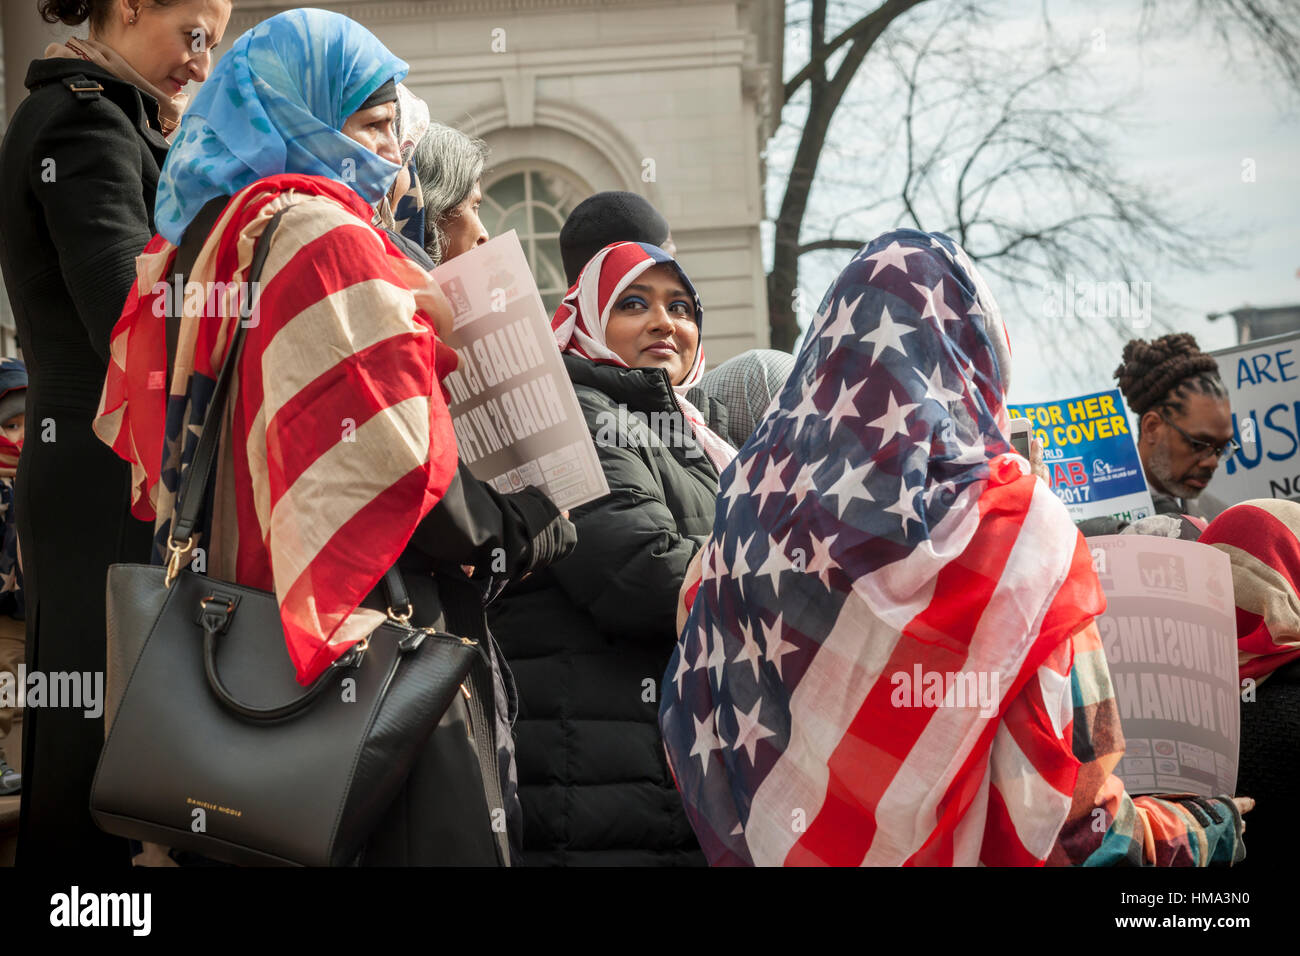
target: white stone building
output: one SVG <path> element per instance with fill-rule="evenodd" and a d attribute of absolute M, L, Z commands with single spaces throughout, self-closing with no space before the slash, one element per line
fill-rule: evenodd
<path fill-rule="evenodd" d="M 762 152 L 780 117 L 784 0 L 374 0 L 368 2 L 317 0 L 313 5 L 337 10 L 365 24 L 411 67 L 406 84 L 429 103 L 433 118 L 485 139 L 492 150 L 484 180 L 483 222 L 492 234 L 517 229 L 548 306 L 554 307 L 565 290 L 556 237 L 566 215 L 577 202 L 596 191 L 618 188 L 644 194 L 669 220 L 680 259 L 699 290 L 706 314 L 705 341 L 711 364 L 768 341 L 766 295 L 758 230 L 764 212 Z M 19 24 L 5 3 L 6 86 L 21 85 L 27 62 L 40 51 L 19 48 L 9 37 L 20 31 L 28 44 L 38 30 Z M 269 0 L 237 0 L 227 34 L 231 40 L 263 18 L 297 5 Z"/>

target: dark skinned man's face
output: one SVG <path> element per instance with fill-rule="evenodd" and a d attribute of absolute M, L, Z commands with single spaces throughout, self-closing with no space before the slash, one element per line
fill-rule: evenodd
<path fill-rule="evenodd" d="M 1142 417 L 1139 444 L 1139 452 L 1147 479 L 1153 491 L 1188 499 L 1196 498 L 1204 489 L 1220 464 L 1220 457 L 1211 450 L 1195 447 L 1179 429 L 1192 439 L 1218 447 L 1233 437 L 1229 400 L 1191 391 L 1182 397 L 1183 413 L 1168 407 L 1149 410 Z"/>

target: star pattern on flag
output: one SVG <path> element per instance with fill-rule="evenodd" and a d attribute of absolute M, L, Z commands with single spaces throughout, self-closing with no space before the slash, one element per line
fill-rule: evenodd
<path fill-rule="evenodd" d="M 744 595 L 744 576 L 750 573 L 745 554 L 746 544 L 736 544 L 735 559 L 729 564 L 725 561 L 724 545 L 728 539 L 723 538 L 719 543 L 717 550 L 718 558 L 713 570 L 704 572 L 701 582 L 701 587 L 710 586 L 716 595 L 723 580 L 733 580 L 737 582 L 740 595 Z"/>
<path fill-rule="evenodd" d="M 758 485 L 752 489 L 753 494 L 758 496 L 758 509 L 761 511 L 765 504 L 769 495 L 778 493 L 785 494 L 788 485 L 781 479 L 781 474 L 793 455 L 780 462 L 770 461 Z"/>
<path fill-rule="evenodd" d="M 874 365 L 886 349 L 893 349 L 903 356 L 907 354 L 902 340 L 904 336 L 914 334 L 915 330 L 904 323 L 894 321 L 887 306 L 882 306 L 880 321 L 876 328 L 861 337 L 860 341 L 873 345 L 870 364 Z"/>
<path fill-rule="evenodd" d="M 792 511 L 800 507 L 809 493 L 816 490 L 816 484 L 814 476 L 819 467 L 826 461 L 825 457 L 815 463 L 803 463 L 798 472 L 790 489 L 791 496 L 794 500 Z"/>
<path fill-rule="evenodd" d="M 831 556 L 830 551 L 831 546 L 839 536 L 837 532 L 825 539 L 820 539 L 815 535 L 810 535 L 813 554 L 805 570 L 811 574 L 816 574 L 823 585 L 829 586 L 829 571 L 840 566 Z"/>
<path fill-rule="evenodd" d="M 752 626 L 747 621 L 739 625 L 743 638 L 742 646 L 739 653 L 731 660 L 736 663 L 747 661 L 752 665 L 753 676 L 756 682 L 759 676 L 759 662 L 762 655 L 758 644 L 753 637 Z"/>
<path fill-rule="evenodd" d="M 707 668 L 708 664 L 707 631 L 699 631 L 696 635 L 699 642 L 699 649 L 695 660 L 691 668 L 691 672 Z"/>
<path fill-rule="evenodd" d="M 713 715 L 711 713 L 708 718 L 704 720 L 693 718 L 695 722 L 695 741 L 689 755 L 693 757 L 700 757 L 702 765 L 702 773 L 707 776 L 711 751 L 721 749 L 724 745 L 718 738 L 714 725 Z"/>
<path fill-rule="evenodd" d="M 856 406 L 854 399 L 865 385 L 865 381 L 859 383 L 851 389 L 841 384 L 841 392 L 834 405 L 827 415 L 827 420 L 829 424 L 829 434 L 833 435 L 838 425 L 846 418 L 858 418 L 862 417 Z"/>
<path fill-rule="evenodd" d="M 737 499 L 746 495 L 750 490 L 748 482 L 748 470 L 752 464 L 738 458 L 735 462 L 735 470 L 731 481 L 726 490 L 720 497 L 728 501 L 727 508 L 728 512 Z"/>
<path fill-rule="evenodd" d="M 826 646 L 858 581 L 920 545 L 981 474 L 989 432 L 975 371 L 992 359 L 974 311 L 966 283 L 946 272 L 953 253 L 926 237 L 900 234 L 863 251 L 829 294 L 811 345 L 800 354 L 792 386 L 774 402 L 758 436 L 747 444 L 723 479 L 713 549 L 701 560 L 709 569 L 692 611 L 676 653 L 693 664 L 669 663 L 662 716 L 665 741 L 701 844 L 711 839 L 715 853 L 745 859 L 748 840 L 767 823 L 747 816 L 752 799 L 793 743 L 792 702 Z"/>
<path fill-rule="evenodd" d="M 921 517 L 916 510 L 914 504 L 917 493 L 921 490 L 919 486 L 915 488 L 909 488 L 904 481 L 901 483 L 897 500 L 887 506 L 883 510 L 890 513 L 898 514 L 902 520 L 903 530 L 906 535 L 907 529 L 908 520 L 919 522 Z"/>
<path fill-rule="evenodd" d="M 712 646 L 707 659 L 707 667 L 713 676 L 715 686 L 717 686 L 723 669 L 726 663 L 726 658 L 724 642 L 722 638 L 717 636 L 711 641 Z"/>
<path fill-rule="evenodd" d="M 867 428 L 879 428 L 883 433 L 880 441 L 881 445 L 887 444 L 897 435 L 907 435 L 909 431 L 907 423 L 907 418 L 911 412 L 920 406 L 914 403 L 898 404 L 891 389 L 888 398 L 888 405 L 885 413 L 876 419 L 867 423 Z"/>
<path fill-rule="evenodd" d="M 772 626 L 760 620 L 760 627 L 763 633 L 764 645 L 764 659 L 775 666 L 778 676 L 781 677 L 781 657 L 798 649 L 795 645 L 783 639 L 783 614 L 779 612 Z"/>
<path fill-rule="evenodd" d="M 823 493 L 823 498 L 838 497 L 837 516 L 842 519 L 849 504 L 857 498 L 869 502 L 874 500 L 866 488 L 866 480 L 875 466 L 869 459 L 855 469 L 848 461 L 842 462 L 843 474 Z"/>
<path fill-rule="evenodd" d="M 846 300 L 841 301 L 835 314 L 835 320 L 822 329 L 819 338 L 830 338 L 830 349 L 835 349 L 841 339 L 854 335 L 854 312 L 861 297 L 850 303 Z"/>
<path fill-rule="evenodd" d="M 769 545 L 766 556 L 763 562 L 755 572 L 756 576 L 769 576 L 774 593 L 779 592 L 779 577 L 781 573 L 791 569 L 791 563 L 785 552 L 785 547 L 789 539 L 789 532 L 780 544 L 769 537 Z"/>
<path fill-rule="evenodd" d="M 926 386 L 926 398 L 935 400 L 946 407 L 963 396 L 961 392 L 948 389 L 943 385 L 942 367 L 937 363 L 928 378 L 919 369 L 915 370 L 918 377 Z"/>
<path fill-rule="evenodd" d="M 679 655 L 678 666 L 673 678 L 673 682 L 676 686 L 679 697 L 681 693 L 681 683 L 682 679 L 691 669 L 687 664 L 685 655 Z"/>
<path fill-rule="evenodd" d="M 944 294 L 943 278 L 940 277 L 933 288 L 928 287 L 920 283 L 912 283 L 913 287 L 923 295 L 926 304 L 921 314 L 922 319 L 933 317 L 942 323 L 960 321 L 961 316 L 947 305 Z"/>
<path fill-rule="evenodd" d="M 746 553 L 755 536 L 751 534 L 749 538 L 743 542 L 738 542 L 735 554 L 729 573 L 736 576 L 742 577 L 752 572 L 746 560 Z"/>
<path fill-rule="evenodd" d="M 873 281 L 878 274 L 885 269 L 892 267 L 907 274 L 907 257 L 912 255 L 923 254 L 923 250 L 910 247 L 904 247 L 895 240 L 885 248 L 871 255 L 864 257 L 865 261 L 873 263 L 873 269 L 868 279 Z"/>
<path fill-rule="evenodd" d="M 756 699 L 753 706 L 747 714 L 738 707 L 732 704 L 739 727 L 736 739 L 730 746 L 736 751 L 744 750 L 752 766 L 756 761 L 758 742 L 776 733 L 760 723 L 761 699 Z"/>
<path fill-rule="evenodd" d="M 800 402 L 790 414 L 789 418 L 796 423 L 793 435 L 797 436 L 802 427 L 805 420 L 809 419 L 818 420 L 822 414 L 815 400 L 815 396 L 822 383 L 823 379 L 819 377 L 812 385 L 808 386 L 803 395 Z"/>

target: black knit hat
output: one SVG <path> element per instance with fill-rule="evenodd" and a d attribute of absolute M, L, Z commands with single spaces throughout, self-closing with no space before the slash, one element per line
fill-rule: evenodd
<path fill-rule="evenodd" d="M 646 199 L 634 193 L 622 191 L 606 191 L 594 195 L 581 202 L 569 215 L 559 235 L 561 255 L 567 281 L 571 287 L 588 261 L 605 246 L 618 241 L 646 242 L 658 246 L 668 239 L 670 229 L 667 221 Z"/>
<path fill-rule="evenodd" d="M 395 79 L 390 79 L 373 92 L 359 107 L 357 111 L 368 109 L 391 102 L 397 101 L 398 97 Z"/>

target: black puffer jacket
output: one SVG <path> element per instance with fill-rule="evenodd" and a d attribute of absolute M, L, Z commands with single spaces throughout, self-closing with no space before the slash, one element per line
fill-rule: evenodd
<path fill-rule="evenodd" d="M 578 533 L 578 545 L 568 557 L 513 587 L 489 607 L 489 621 L 513 671 L 521 700 L 515 747 L 524 820 L 524 859 L 530 865 L 700 865 L 704 863 L 665 762 L 656 720 L 664 671 L 674 645 L 677 596 L 689 561 L 712 528 L 719 476 L 677 411 L 667 374 L 661 369 L 625 369 L 564 356 L 604 469 L 611 494 L 570 512 Z M 655 435 L 633 412 L 664 425 Z"/>

